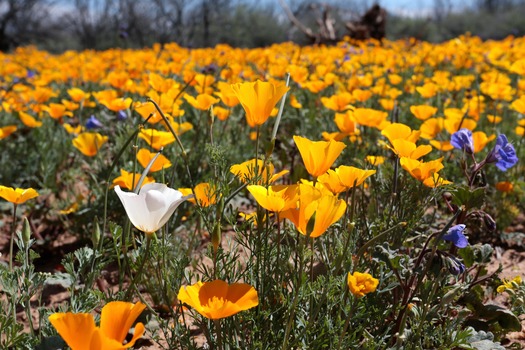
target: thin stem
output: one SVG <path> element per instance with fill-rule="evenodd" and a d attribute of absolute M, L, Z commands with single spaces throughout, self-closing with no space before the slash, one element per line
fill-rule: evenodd
<path fill-rule="evenodd" d="M 351 305 L 349 314 L 346 317 L 346 319 L 342 332 L 341 332 L 338 344 L 338 349 L 342 349 L 343 340 L 349 325 L 351 319 L 355 309 L 357 305 L 357 300 L 359 300 L 355 297 L 354 297 Z M 348 291 L 348 286 L 345 291 L 345 297 L 343 303 L 344 304 L 349 294 Z"/>
<path fill-rule="evenodd" d="M 304 250 L 304 248 L 307 244 L 304 243 L 303 240 L 300 240 L 300 245 L 298 251 L 300 253 L 298 273 L 298 279 L 297 286 L 295 289 L 295 293 L 293 302 L 287 322 L 282 350 L 286 350 L 288 347 L 288 342 L 291 329 L 295 316 L 295 310 L 297 307 L 299 300 L 299 293 L 301 288 L 303 276 Z M 305 240 L 309 239 L 309 236 L 304 236 Z"/>
<path fill-rule="evenodd" d="M 222 329 L 220 319 L 214 319 L 213 322 L 215 326 L 216 329 L 217 341 L 218 350 L 222 350 L 223 349 L 222 336 Z"/>
<path fill-rule="evenodd" d="M 136 275 L 134 277 L 126 293 L 124 298 L 125 300 L 129 300 L 134 289 L 135 285 L 140 278 L 144 269 L 145 264 L 148 259 L 150 250 L 151 242 L 151 237 L 154 233 L 150 234 L 146 234 L 146 245 L 143 259 L 142 260 Z"/>
<path fill-rule="evenodd" d="M 10 242 L 9 259 L 9 268 L 10 272 L 13 272 L 13 256 L 14 244 L 14 240 L 16 225 L 16 218 L 17 204 L 13 203 L 14 205 L 13 210 L 13 214 L 12 225 Z"/>

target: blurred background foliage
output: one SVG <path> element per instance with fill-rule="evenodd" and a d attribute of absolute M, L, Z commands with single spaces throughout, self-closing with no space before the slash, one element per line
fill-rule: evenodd
<path fill-rule="evenodd" d="M 375 2 L 364 0 L 328 0 L 324 1 L 298 0 L 182 0 L 0 0 L 0 51 L 8 51 L 22 45 L 35 45 L 39 48 L 53 52 L 61 52 L 68 50 L 148 47 L 155 43 L 175 42 L 184 47 L 205 47 L 223 43 L 236 47 L 259 47 L 285 41 L 307 44 L 311 43 L 306 35 L 291 22 L 285 11 L 284 4 L 299 21 L 314 32 L 320 30 L 318 20 L 327 13 L 338 40 L 348 33 L 345 24 L 359 19 Z M 393 40 L 408 37 L 434 42 L 445 41 L 467 32 L 485 39 L 501 39 L 509 35 L 520 36 L 525 35 L 525 22 L 522 15 L 525 11 L 525 0 L 473 0 L 467 5 L 458 6 L 458 2 L 453 0 L 429 0 L 429 5 L 425 11 L 413 11 L 403 14 L 387 12 L 386 27 L 386 37 Z M 381 1 L 376 1 L 382 7 Z"/>

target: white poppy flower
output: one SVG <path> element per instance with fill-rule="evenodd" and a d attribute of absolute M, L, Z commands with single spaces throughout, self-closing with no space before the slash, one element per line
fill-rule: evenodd
<path fill-rule="evenodd" d="M 132 224 L 139 230 L 149 234 L 157 231 L 166 223 L 179 205 L 186 200 L 194 196 L 193 195 L 185 196 L 180 192 L 160 183 L 150 183 L 143 186 L 138 194 L 131 192 L 125 192 L 121 190 L 120 186 L 115 186 L 115 191 L 121 201 Z"/>

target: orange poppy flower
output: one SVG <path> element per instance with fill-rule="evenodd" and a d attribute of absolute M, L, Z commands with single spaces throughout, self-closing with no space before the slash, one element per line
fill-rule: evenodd
<path fill-rule="evenodd" d="M 258 185 L 251 185 L 246 187 L 253 196 L 259 205 L 268 211 L 279 212 L 295 207 L 297 203 L 298 193 L 298 185 L 279 185 L 266 187 Z"/>
<path fill-rule="evenodd" d="M 79 134 L 76 138 L 72 140 L 73 146 L 79 150 L 83 154 L 86 156 L 91 157 L 95 156 L 103 145 L 107 142 L 108 138 L 107 136 L 104 136 L 98 133 L 86 132 Z"/>
<path fill-rule="evenodd" d="M 153 149 L 159 150 L 164 147 L 174 142 L 175 142 L 175 137 L 171 132 L 159 131 L 155 129 L 142 129 L 139 133 L 139 137 L 146 141 Z"/>
<path fill-rule="evenodd" d="M 42 124 L 43 123 L 27 113 L 20 111 L 19 113 L 19 117 L 23 124 L 31 128 L 40 127 Z"/>
<path fill-rule="evenodd" d="M 256 163 L 257 165 L 257 171 L 259 179 L 258 178 L 256 184 L 263 184 L 272 183 L 276 181 L 276 180 L 289 172 L 288 170 L 284 170 L 274 175 L 274 165 L 270 162 L 264 163 L 264 161 L 257 158 L 257 164 L 255 159 L 252 159 L 247 161 L 240 164 L 235 164 L 230 167 L 230 172 L 234 174 L 240 181 L 244 183 L 253 181 L 255 177 L 255 169 Z"/>
<path fill-rule="evenodd" d="M 242 283 L 234 283 L 230 285 L 222 280 L 217 280 L 210 282 L 198 282 L 193 285 L 180 288 L 177 298 L 182 302 L 187 304 L 192 307 L 203 316 L 210 319 L 220 319 L 234 315 L 241 311 L 247 310 L 256 306 L 259 304 L 257 291 L 252 286 Z"/>
<path fill-rule="evenodd" d="M 263 82 L 258 80 L 254 82 L 239 83 L 231 86 L 238 99 L 246 112 L 246 118 L 247 122 L 250 127 L 260 126 L 266 122 L 276 104 L 289 89 L 286 85 L 282 84 L 277 85 L 270 82 Z"/>
<path fill-rule="evenodd" d="M 195 108 L 201 110 L 207 110 L 214 104 L 218 103 L 219 99 L 213 97 L 213 96 L 206 94 L 199 94 L 196 98 L 188 94 L 185 94 L 184 97 L 189 104 Z"/>
<path fill-rule="evenodd" d="M 8 125 L 10 126 L 0 127 L 0 140 L 6 138 L 17 130 L 17 126 L 15 125 Z"/>
<path fill-rule="evenodd" d="M 294 136 L 293 138 L 300 153 L 307 171 L 311 175 L 316 178 L 324 173 L 329 169 L 346 146 L 344 143 L 333 140 L 327 141 L 317 141 L 315 142 L 300 136 Z"/>
<path fill-rule="evenodd" d="M 120 176 L 116 177 L 112 182 L 112 186 L 120 186 L 121 188 L 125 188 L 131 191 L 133 191 L 139 180 L 142 174 L 128 172 L 122 168 L 120 171 Z M 151 176 L 146 176 L 143 181 L 142 186 L 146 185 L 146 184 L 155 182 L 154 178 L 150 177 Z"/>
<path fill-rule="evenodd" d="M 148 172 L 156 172 L 171 167 L 171 163 L 168 158 L 166 158 L 163 154 L 159 154 L 155 161 L 150 168 Z M 138 151 L 136 156 L 139 163 L 145 168 L 147 167 L 152 160 L 158 153 L 151 152 L 144 148 L 143 148 Z"/>
<path fill-rule="evenodd" d="M 290 220 L 301 234 L 309 236 L 313 238 L 320 236 L 334 223 L 340 219 L 345 212 L 347 206 L 345 200 L 340 200 L 335 196 L 319 189 L 308 184 L 299 184 L 299 192 L 298 207 L 289 209 L 284 211 L 279 214 L 284 218 Z M 314 218 L 314 223 L 312 228 L 309 224 L 312 218 Z"/>
<path fill-rule="evenodd" d="M 123 343 L 129 331 L 133 324 L 145 308 L 146 306 L 139 301 L 135 304 L 126 302 L 114 301 L 105 305 L 102 309 L 100 323 L 100 327 L 96 327 L 94 319 L 92 315 L 88 313 L 55 313 L 49 316 L 49 321 L 72 350 L 119 350 L 133 347 L 135 343 L 144 333 L 145 329 L 143 324 L 139 322 L 135 326 L 132 339 L 124 345 Z"/>
<path fill-rule="evenodd" d="M 6 200 L 16 205 L 21 204 L 25 202 L 30 199 L 37 197 L 39 195 L 37 191 L 32 188 L 25 189 L 8 187 L 0 185 L 0 196 Z"/>
<path fill-rule="evenodd" d="M 356 271 L 352 274 L 348 273 L 347 279 L 347 283 L 352 294 L 358 298 L 363 297 L 364 295 L 375 291 L 379 283 L 379 280 L 375 278 L 371 275 L 367 273 L 361 273 Z"/>

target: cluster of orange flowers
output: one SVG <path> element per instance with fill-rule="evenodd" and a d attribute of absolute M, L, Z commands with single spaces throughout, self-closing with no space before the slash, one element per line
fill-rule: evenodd
<path fill-rule="evenodd" d="M 275 214 L 277 220 L 288 219 L 301 234 L 314 238 L 323 234 L 346 213 L 348 203 L 338 195 L 365 183 L 377 171 L 346 165 L 331 168 L 348 144 L 354 147 L 373 144 L 378 151 L 365 157 L 372 166 L 379 166 L 392 155 L 405 171 L 426 186 L 433 187 L 449 184 L 440 174 L 445 154 L 452 150 L 450 135 L 462 128 L 473 130 L 474 152 L 480 152 L 496 137 L 494 131 L 499 123 L 514 123 L 516 136 L 525 136 L 525 38 L 485 42 L 475 37 L 463 36 L 445 43 L 433 45 L 416 40 L 354 43 L 345 41 L 330 47 L 298 47 L 291 42 L 258 49 L 235 49 L 221 44 L 214 48 L 189 50 L 175 44 L 157 45 L 150 49 L 69 52 L 56 56 L 31 48 L 21 48 L 10 54 L 1 53 L 0 82 L 0 142 L 8 142 L 10 136 L 22 130 L 58 126 L 67 132 L 73 146 L 86 157 L 94 157 L 112 141 L 103 125 L 122 122 L 134 115 L 139 115 L 144 124 L 138 136 L 148 147 L 141 147 L 136 156 L 138 163 L 150 170 L 142 185 L 155 182 L 154 173 L 173 166 L 169 158 L 156 152 L 176 141 L 176 137 L 194 129 L 188 110 L 210 111 L 213 120 L 226 121 L 239 105 L 244 109 L 247 127 L 257 130 L 277 113 L 276 104 L 290 91 L 287 108 L 316 108 L 320 116 L 333 114 L 332 130 L 320 130 L 316 141 L 297 135 L 293 138 L 306 170 L 312 178 L 286 185 L 274 184 L 287 170 L 276 172 L 269 160 L 254 159 L 231 166 L 231 173 L 247 185 L 247 189 L 261 207 Z M 129 348 L 145 330 L 140 323 L 136 325 L 133 340 L 122 346 L 128 330 L 145 307 L 141 304 L 109 304 L 103 309 L 100 327 L 96 327 L 91 314 L 55 314 L 49 319 L 72 348 Z M 226 317 L 258 305 L 257 291 L 244 283 L 230 284 L 217 280 L 181 288 L 177 298 L 210 319 Z M 221 196 L 213 184 L 203 182 L 192 188 L 179 189 L 184 194 L 195 194 L 194 202 L 203 207 L 215 204 Z M 369 274 L 355 272 L 347 277 L 348 287 L 357 298 L 375 290 L 379 282 Z M 0 196 L 17 205 L 38 195 L 33 189 L 16 189 L 0 186 Z M 122 168 L 113 185 L 134 190 L 141 175 Z M 86 328 L 88 342 L 76 345 L 79 340 L 71 338 L 71 328 Z M 512 192 L 512 185 L 502 183 L 495 188 Z M 283 82 L 288 72 L 293 83 L 290 88 Z M 491 125 L 492 135 L 476 129 Z M 366 138 L 366 134 L 381 135 L 383 139 Z M 119 324 L 110 330 L 107 324 Z"/>

